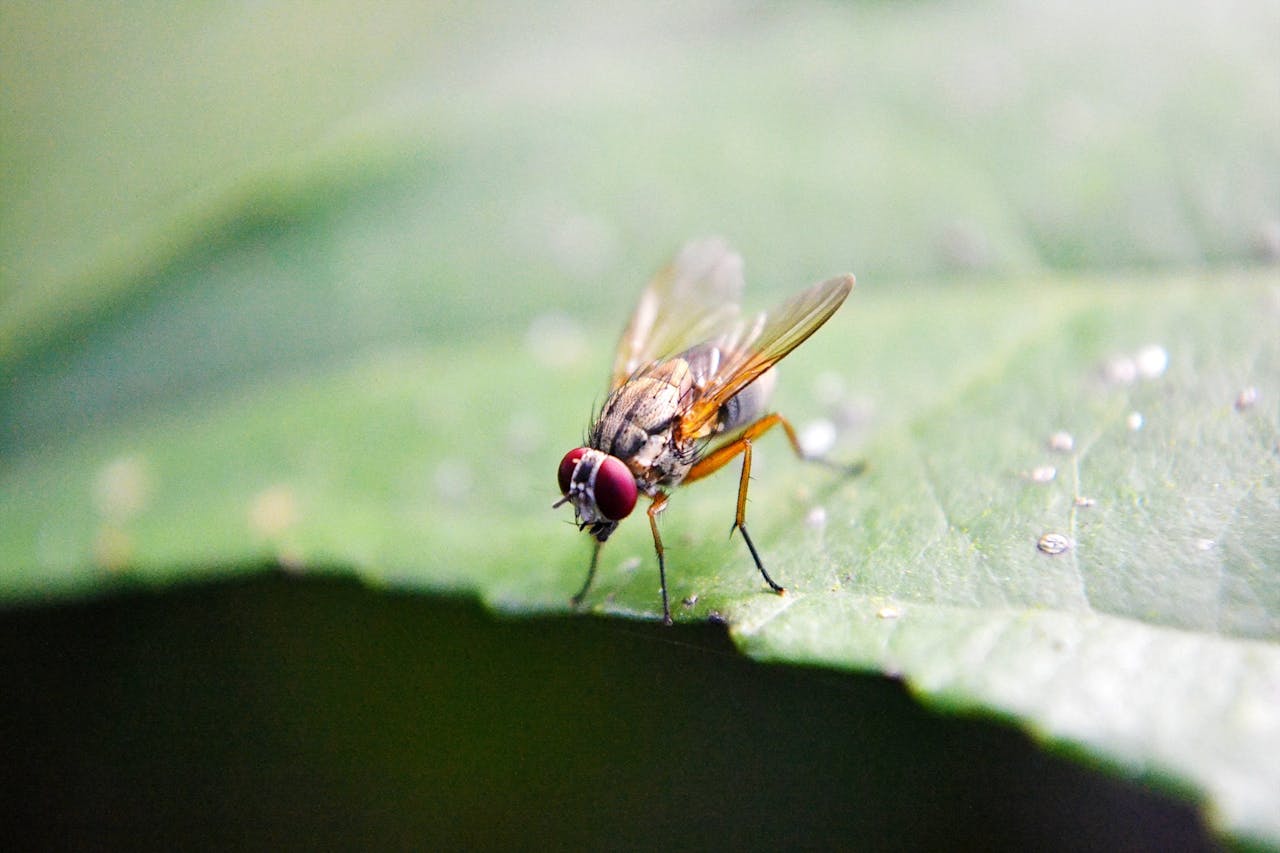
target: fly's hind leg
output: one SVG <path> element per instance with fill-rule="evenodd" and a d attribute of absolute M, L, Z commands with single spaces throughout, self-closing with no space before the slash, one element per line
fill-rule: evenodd
<path fill-rule="evenodd" d="M 844 464 L 832 460 L 823 455 L 811 454 L 805 451 L 792 424 L 780 415 L 775 414 L 761 420 L 776 418 L 776 422 L 782 427 L 796 456 L 803 461 L 815 463 L 851 476 L 857 476 L 864 472 L 866 465 L 864 461 L 860 461 L 850 464 Z"/>
<path fill-rule="evenodd" d="M 833 462 L 821 456 L 811 456 L 805 452 L 791 423 L 779 414 L 775 413 L 763 417 L 746 427 L 737 438 L 715 449 L 692 467 L 681 483 L 686 484 L 710 475 L 724 466 L 739 454 L 743 454 L 743 464 L 740 476 L 734 524 L 730 532 L 736 530 L 742 534 L 759 572 L 769 586 L 777 593 L 784 594 L 786 590 L 770 577 L 746 528 L 745 512 L 750 475 L 753 440 L 757 438 L 775 426 L 781 426 L 797 456 L 803 460 L 815 462 L 852 475 L 861 473 L 865 466 L 862 462 L 849 466 Z"/>
<path fill-rule="evenodd" d="M 746 527 L 745 512 L 750 475 L 753 440 L 777 425 L 781 425 L 798 455 L 805 458 L 792 425 L 779 414 L 774 413 L 766 416 L 748 426 L 738 438 L 716 449 L 694 465 L 684 479 L 684 483 L 695 481 L 716 472 L 739 454 L 743 454 L 743 464 L 740 476 L 734 526 L 730 529 L 740 532 L 762 577 L 775 592 L 785 595 L 785 588 L 773 580 L 766 570 Z"/>
<path fill-rule="evenodd" d="M 750 473 L 752 450 L 752 445 L 750 439 L 743 439 L 743 462 L 740 477 L 736 508 L 735 521 L 730 533 L 735 529 L 740 532 L 762 577 L 773 590 L 781 595 L 787 591 L 772 579 L 764 567 L 757 550 L 746 528 L 745 513 L 746 499 Z"/>

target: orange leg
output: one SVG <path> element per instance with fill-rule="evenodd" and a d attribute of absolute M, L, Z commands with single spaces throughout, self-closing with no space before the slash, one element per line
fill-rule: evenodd
<path fill-rule="evenodd" d="M 740 453 L 744 452 L 753 439 L 757 438 L 776 425 L 782 426 L 795 453 L 802 459 L 808 458 L 800 445 L 793 425 L 779 414 L 772 413 L 749 425 L 736 440 L 720 446 L 695 464 L 680 483 L 687 484 L 710 475 L 725 465 Z"/>
<path fill-rule="evenodd" d="M 742 534 L 759 572 L 770 587 L 781 595 L 786 589 L 774 581 L 765 569 L 746 527 L 745 514 L 752 455 L 752 441 L 776 425 L 781 425 L 797 455 L 806 458 L 792 425 L 779 414 L 774 413 L 766 416 L 748 426 L 736 439 L 716 449 L 693 466 L 682 482 L 687 483 L 703 478 L 723 467 L 741 452 L 743 456 L 743 465 L 740 477 L 734 525 L 730 532 L 735 529 Z"/>

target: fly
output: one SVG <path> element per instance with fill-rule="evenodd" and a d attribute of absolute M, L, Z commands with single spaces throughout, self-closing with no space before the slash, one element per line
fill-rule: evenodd
<path fill-rule="evenodd" d="M 753 442 L 773 427 L 781 426 L 798 457 L 806 458 L 793 426 L 779 414 L 766 411 L 776 380 L 774 366 L 826 322 L 845 300 L 855 283 L 852 275 L 830 279 L 805 290 L 769 313 L 745 320 L 738 315 L 743 281 L 741 258 L 719 239 L 691 242 L 647 286 L 620 340 L 607 398 L 584 444 L 564 455 L 557 472 L 563 498 L 555 504 L 572 503 L 578 527 L 593 536 L 594 546 L 586 580 L 572 602 L 579 605 L 593 582 L 602 545 L 634 508 L 640 493 L 649 498 L 648 516 L 658 562 L 664 622 L 671 623 L 665 575 L 665 554 L 657 523 L 672 487 L 700 480 L 742 455 L 734 528 L 740 532 L 764 581 L 779 595 L 786 591 L 768 573 L 747 530 L 745 515 Z"/>

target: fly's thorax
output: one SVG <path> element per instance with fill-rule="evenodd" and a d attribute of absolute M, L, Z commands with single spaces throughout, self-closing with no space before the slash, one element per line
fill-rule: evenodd
<path fill-rule="evenodd" d="M 592 446 L 622 460 L 634 474 L 641 488 L 652 495 L 660 485 L 672 485 L 684 477 L 693 461 L 693 447 L 676 446 L 675 426 L 683 412 L 692 386 L 692 375 L 685 361 L 677 358 L 664 363 L 650 371 L 627 381 L 612 393 L 592 431 Z"/>

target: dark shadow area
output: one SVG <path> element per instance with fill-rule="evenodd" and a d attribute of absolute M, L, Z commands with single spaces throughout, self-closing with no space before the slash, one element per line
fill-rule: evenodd
<path fill-rule="evenodd" d="M 1046 754 L 1021 734 L 995 723 L 938 716 L 919 708 L 898 684 L 884 679 L 755 664 L 734 653 L 721 628 L 660 626 L 585 618 L 503 621 L 468 603 L 381 593 L 344 581 L 261 577 L 250 581 L 156 593 L 132 593 L 100 602 L 0 612 L 0 647 L 10 687 L 2 704 L 4 836 L 34 848 L 361 849 L 523 848 L 1188 850 L 1213 847 L 1192 807 Z"/>

